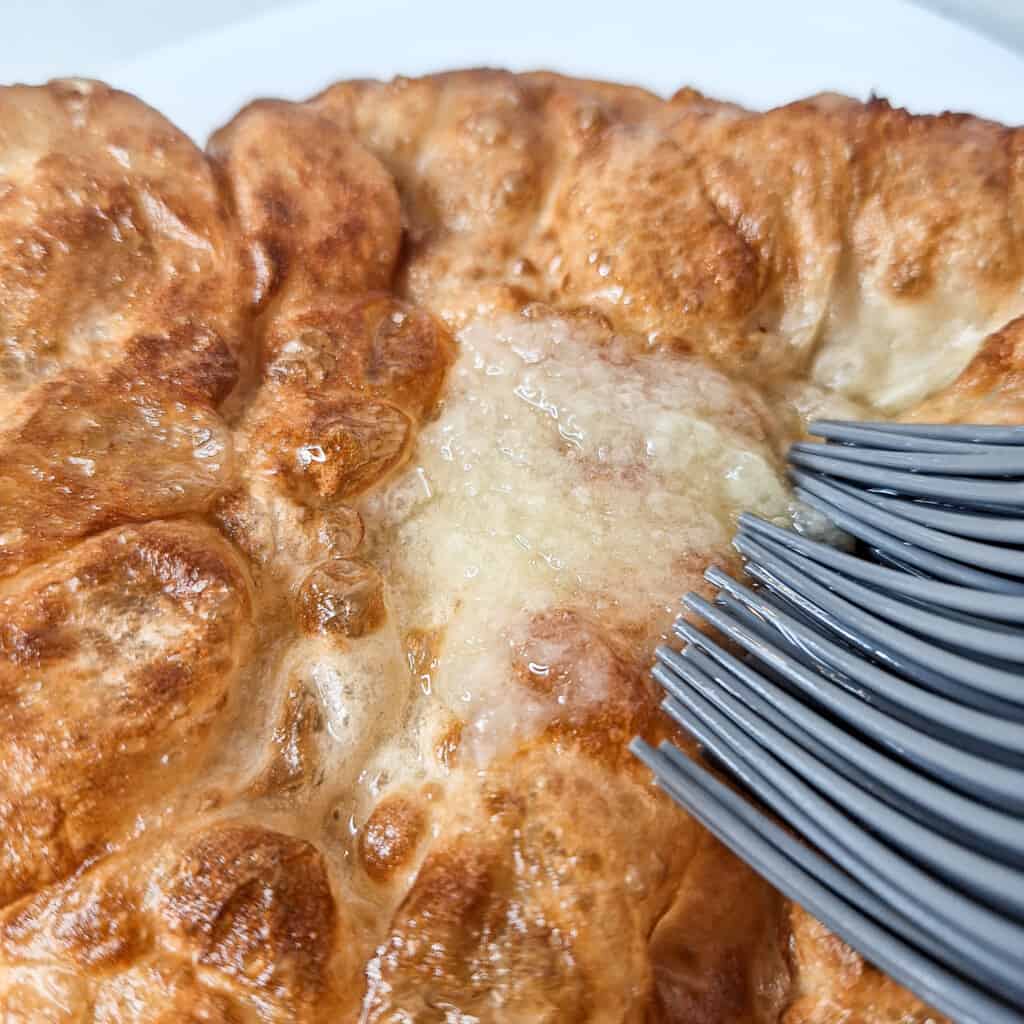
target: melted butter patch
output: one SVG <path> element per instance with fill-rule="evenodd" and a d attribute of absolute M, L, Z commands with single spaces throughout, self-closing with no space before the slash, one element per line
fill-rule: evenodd
<path fill-rule="evenodd" d="M 763 434 L 757 396 L 698 361 L 668 355 L 631 356 L 621 345 L 562 319 L 511 318 L 494 323 L 477 322 L 464 329 L 440 417 L 422 431 L 410 469 L 365 504 L 369 558 L 383 569 L 402 629 L 445 629 L 445 642 L 431 676 L 434 695 L 469 726 L 465 740 L 480 758 L 541 731 L 558 711 L 555 697 L 529 693 L 513 681 L 512 660 L 531 614 L 550 608 L 580 606 L 603 622 L 664 623 L 706 563 L 727 550 L 737 512 L 748 509 L 770 517 L 785 517 L 788 498 L 777 463 Z M 596 678 L 585 691 L 603 700 L 603 681 Z"/>

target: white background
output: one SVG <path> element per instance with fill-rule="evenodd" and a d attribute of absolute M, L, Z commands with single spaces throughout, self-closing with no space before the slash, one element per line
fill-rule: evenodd
<path fill-rule="evenodd" d="M 335 78 L 416 73 L 448 67 L 487 64 L 523 68 L 544 67 L 641 83 L 666 94 L 687 83 L 713 94 L 762 108 L 830 87 L 864 98 L 873 90 L 915 110 L 966 109 L 1012 123 L 1024 123 L 1024 59 L 1010 52 L 1013 45 L 1024 47 L 1023 0 L 930 0 L 933 6 L 971 16 L 988 38 L 902 0 L 593 0 L 576 3 L 555 0 L 335 0 L 296 4 L 287 0 L 103 0 L 0 0 L 0 80 L 42 81 L 53 75 L 90 74 L 139 93 L 199 139 L 247 99 L 260 93 L 302 98 Z"/>

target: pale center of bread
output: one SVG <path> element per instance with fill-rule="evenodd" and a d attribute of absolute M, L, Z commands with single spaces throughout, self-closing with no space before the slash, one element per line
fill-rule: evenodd
<path fill-rule="evenodd" d="M 858 289 L 851 286 L 838 292 L 811 373 L 817 383 L 859 402 L 868 402 L 884 413 L 896 416 L 954 381 L 976 353 L 984 337 L 1024 311 L 1024 292 L 998 302 L 965 289 L 932 295 L 928 303 L 879 300 L 879 293 L 869 288 Z"/>

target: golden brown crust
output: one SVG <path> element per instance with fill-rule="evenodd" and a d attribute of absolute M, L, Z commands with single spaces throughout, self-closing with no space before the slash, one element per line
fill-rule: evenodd
<path fill-rule="evenodd" d="M 277 384 L 352 392 L 392 402 L 421 421 L 431 414 L 440 396 L 444 375 L 454 355 L 453 342 L 445 328 L 425 312 L 384 293 L 370 293 L 354 299 L 333 299 L 329 296 L 298 296 L 281 306 L 267 324 L 263 339 L 267 378 Z"/>
<path fill-rule="evenodd" d="M 87 368 L 117 362 L 136 337 L 164 338 L 166 347 L 188 351 L 187 336 L 212 332 L 231 348 L 238 345 L 239 270 L 233 233 L 207 160 L 185 136 L 154 111 L 131 96 L 95 82 L 68 79 L 43 88 L 9 87 L 0 91 L 0 144 L 5 152 L 0 191 L 0 259 L 5 269 L 0 287 L 0 334 L 3 338 L 0 397 L 6 398 L 71 367 Z"/>
<path fill-rule="evenodd" d="M 359 856 L 363 869 L 370 878 L 378 882 L 386 882 L 392 880 L 398 871 L 406 867 L 423 836 L 426 824 L 424 811 L 417 800 L 405 798 L 400 794 L 391 794 L 377 804 L 361 831 L 359 839 Z"/>
<path fill-rule="evenodd" d="M 369 1021 L 428 1018 L 432 1007 L 455 1004 L 463 1013 L 512 1021 L 643 1020 L 650 1009 L 653 983 L 644 930 L 637 924 L 656 918 L 667 906 L 679 872 L 692 854 L 698 832 L 665 815 L 661 798 L 653 788 L 542 745 L 488 771 L 478 796 L 480 807 L 463 806 L 464 817 L 427 854 L 370 968 L 365 1012 Z M 585 829 L 573 826 L 572 819 L 588 823 Z M 651 840 L 672 835 L 670 844 Z"/>
<path fill-rule="evenodd" d="M 253 793 L 258 796 L 285 793 L 301 789 L 314 783 L 318 767 L 318 739 L 325 726 L 325 716 L 318 700 L 301 681 L 293 680 L 288 686 L 272 737 L 266 766 L 253 785 Z"/>
<path fill-rule="evenodd" d="M 55 1012 L 58 1004 L 47 1002 L 46 993 L 69 965 L 77 968 L 82 979 L 81 1003 L 97 1008 L 97 1019 L 157 1021 L 188 1020 L 306 1022 L 354 1011 L 352 995 L 338 995 L 352 984 L 354 965 L 345 944 L 345 915 L 335 903 L 324 858 L 312 844 L 244 821 L 199 825 L 189 834 L 141 844 L 132 856 L 113 854 L 80 878 L 52 887 L 0 915 L 0 944 L 7 972 L 16 980 L 6 986 L 4 1010 Z M 38 978 L 37 1001 L 31 1002 L 30 985 L 18 980 Z"/>
<path fill-rule="evenodd" d="M 164 887 L 161 915 L 172 934 L 180 935 L 195 963 L 218 970 L 240 984 L 294 1000 L 293 1007 L 310 1006 L 322 998 L 327 984 L 327 971 L 339 922 L 322 855 L 309 843 L 253 826 L 233 826 L 200 836 L 181 856 L 168 883 Z"/>
<path fill-rule="evenodd" d="M 809 369 L 819 381 L 888 408 L 906 408 L 922 397 L 917 360 L 932 370 L 935 330 L 949 332 L 949 361 L 963 367 L 980 338 L 1021 310 L 1021 132 L 963 115 L 915 117 L 879 101 L 864 104 L 826 95 L 758 115 L 685 90 L 667 104 L 638 90 L 598 89 L 559 76 L 469 72 L 387 83 L 339 83 L 312 101 L 315 107 L 359 135 L 396 176 L 408 220 L 408 248 L 398 286 L 456 324 L 486 309 L 515 309 L 530 299 L 599 310 L 616 325 L 658 342 L 699 350 L 728 366 L 783 378 Z M 875 346 L 858 345 L 856 338 L 878 334 Z"/>
<path fill-rule="evenodd" d="M 241 281 L 237 242 L 207 161 L 182 133 L 133 97 L 93 82 L 69 79 L 42 89 L 15 87 L 0 90 L 0 260 L 5 268 L 0 283 L 0 570 L 2 576 L 76 538 L 119 523 L 203 510 L 217 489 L 230 454 L 230 439 L 209 406 L 224 399 L 235 384 L 244 350 L 241 344 Z"/>
<path fill-rule="evenodd" d="M 909 1001 L 904 990 L 880 971 L 864 960 L 796 904 L 790 906 L 791 946 L 797 983 L 790 1004 L 782 1018 L 783 1024 L 805 1024 L 836 1019 L 839 1015 L 852 1022 L 891 1020 L 915 1024 L 929 1024 L 946 1019 L 923 1004 Z"/>
<path fill-rule="evenodd" d="M 229 481 L 233 445 L 226 424 L 206 402 L 194 401 L 188 394 L 136 379 L 124 385 L 72 371 L 36 387 L 23 399 L 9 429 L 0 428 L 0 461 L 5 467 L 0 482 L 0 578 L 77 539 L 118 524 L 204 512 Z"/>
<path fill-rule="evenodd" d="M 360 560 L 336 558 L 320 564 L 304 580 L 299 590 L 297 614 L 303 631 L 311 634 L 322 633 L 338 637 L 357 638 L 380 629 L 387 615 L 384 599 L 384 584 L 379 572 L 371 565 Z"/>
<path fill-rule="evenodd" d="M 0 902 L 5 903 L 42 883 L 61 878 L 99 852 L 125 828 L 142 802 L 158 800 L 193 775 L 214 723 L 230 697 L 247 642 L 251 606 L 246 575 L 236 557 L 209 527 L 182 523 L 155 523 L 101 534 L 20 576 L 0 597 L 0 691 L 3 695 L 2 796 L 3 843 L 0 847 Z"/>
<path fill-rule="evenodd" d="M 632 734 L 667 735 L 646 670 L 651 647 L 674 613 L 675 588 L 697 584 L 709 560 L 728 560 L 732 517 L 746 503 L 786 516 L 777 453 L 814 407 L 952 420 L 1021 422 L 1024 415 L 1024 139 L 1021 132 L 960 115 L 918 118 L 884 104 L 823 95 L 760 115 L 684 90 L 666 102 L 640 89 L 555 76 L 479 70 L 408 80 L 339 83 L 305 104 L 256 101 L 213 136 L 207 157 L 139 101 L 93 82 L 0 90 L 0 951 L 0 1008 L 13 1020 L 264 1021 L 751 1022 L 892 1024 L 936 1017 L 775 892 L 667 801 L 623 747 Z"/>
<path fill-rule="evenodd" d="M 356 294 L 389 287 L 400 242 L 400 204 L 392 180 L 374 158 L 355 141 L 307 106 L 264 100 L 249 105 L 210 139 L 209 152 L 225 184 L 247 244 L 253 282 L 251 300 L 259 307 L 288 280 L 288 290 L 317 295 Z"/>
<path fill-rule="evenodd" d="M 791 997 L 791 972 L 786 945 L 787 934 L 785 904 L 749 867 L 729 855 L 712 836 L 704 834 L 686 870 L 685 879 L 671 907 L 659 919 L 650 939 L 656 984 L 656 1020 L 668 1022 L 775 1021 Z M 722 899 L 722 892 L 730 893 L 730 899 Z"/>

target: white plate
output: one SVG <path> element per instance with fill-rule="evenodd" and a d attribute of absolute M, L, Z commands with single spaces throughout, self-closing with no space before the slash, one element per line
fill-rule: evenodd
<path fill-rule="evenodd" d="M 512 0 L 502 4 L 479 0 L 361 0 L 357 3 L 321 2 L 280 6 L 252 20 L 194 37 L 129 61 L 96 67 L 97 74 L 144 97 L 199 140 L 248 99 L 261 94 L 303 98 L 337 78 L 418 73 L 452 67 L 492 65 L 521 69 L 542 67 L 642 84 L 666 94 L 687 83 L 714 95 L 760 108 L 829 88 L 864 98 L 874 91 L 916 111 L 968 110 L 1011 123 L 1024 122 L 1024 59 L 941 16 L 897 0 L 857 0 L 835 4 L 812 0 L 588 0 L 583 4 L 552 0 Z M 180 25 L 207 0 L 178 0 L 175 8 Z"/>

